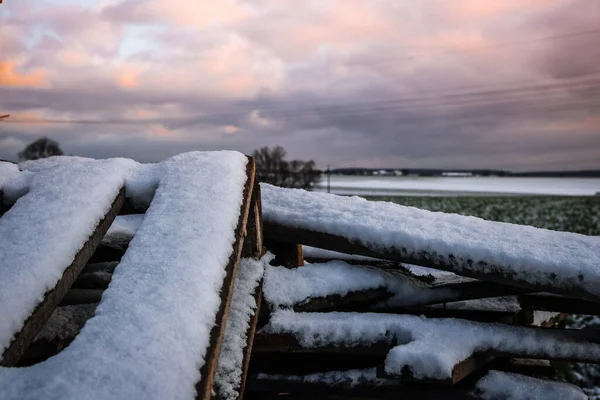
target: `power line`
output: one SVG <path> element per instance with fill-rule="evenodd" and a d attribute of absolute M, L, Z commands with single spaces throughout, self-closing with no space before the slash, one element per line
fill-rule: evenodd
<path fill-rule="evenodd" d="M 536 84 L 527 86 L 512 87 L 489 90 L 450 93 L 440 96 L 421 96 L 393 98 L 368 102 L 362 102 L 335 104 L 318 107 L 298 108 L 294 107 L 260 110 L 262 114 L 270 118 L 279 118 L 296 117 L 309 114 L 325 114 L 332 115 L 350 113 L 361 113 L 376 110 L 400 111 L 425 107 L 429 108 L 452 107 L 475 105 L 483 106 L 514 101 L 534 100 L 537 96 L 542 101 L 552 98 L 571 95 L 570 90 L 584 90 L 588 93 L 594 94 L 600 83 L 600 79 L 589 79 L 576 79 L 565 82 Z M 108 119 L 104 120 L 82 119 L 63 120 L 59 119 L 14 119 L 5 122 L 16 124 L 33 124 L 37 123 L 52 124 L 123 124 L 182 123 L 189 124 L 198 123 L 211 118 L 236 118 L 245 117 L 252 108 L 245 111 L 223 112 L 210 113 L 200 116 L 169 118 L 137 119 Z"/>

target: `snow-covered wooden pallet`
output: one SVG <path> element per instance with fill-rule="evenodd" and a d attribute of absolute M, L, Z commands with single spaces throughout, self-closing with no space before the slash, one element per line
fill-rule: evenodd
<path fill-rule="evenodd" d="M 450 271 L 463 276 L 536 291 L 542 291 L 600 302 L 600 238 L 484 220 L 478 218 L 431 212 L 384 202 L 372 202 L 356 197 L 343 197 L 319 193 L 262 185 L 265 238 L 295 244 L 302 244 L 349 254 L 356 254 Z"/>
<path fill-rule="evenodd" d="M 10 166 L 0 170 L 12 174 L 0 182 L 5 204 L 12 205 L 0 218 L 0 346 L 2 352 L 0 374 L 0 399 L 53 398 L 157 398 L 240 398 L 255 323 L 264 261 L 245 260 L 238 268 L 242 256 L 257 258 L 262 253 L 260 199 L 253 161 L 236 152 L 184 153 L 155 165 L 141 165 L 130 160 L 118 159 L 101 161 L 64 157 L 25 163 L 21 172 Z M 93 316 L 69 345 L 58 354 L 41 363 L 22 368 L 12 368 L 65 295 L 102 239 L 125 200 L 146 211 L 112 277 Z M 217 386 L 213 385 L 219 369 L 238 376 Z M 234 337 L 226 332 L 228 321 Z"/>
<path fill-rule="evenodd" d="M 331 393 L 341 381 L 352 381 L 342 390 L 351 395 L 362 386 L 369 393 L 375 386 L 363 376 L 357 379 L 356 369 L 369 368 L 375 380 L 387 383 L 381 396 L 402 395 L 415 398 L 440 395 L 439 385 L 461 386 L 450 391 L 460 398 L 479 398 L 475 391 L 462 392 L 487 370 L 502 365 L 514 365 L 514 357 L 600 363 L 600 348 L 591 332 L 547 329 L 515 325 L 534 325 L 551 327 L 565 315 L 540 310 L 554 311 L 560 298 L 562 308 L 599 312 L 600 242 L 598 238 L 493 222 L 462 216 L 428 212 L 396 205 L 262 185 L 266 243 L 288 254 L 289 267 L 266 267 L 264 294 L 270 312 L 268 322 L 256 336 L 251 391 L 261 394 L 282 391 L 287 382 L 288 392 L 300 394 Z M 296 262 L 293 250 L 302 243 L 304 255 L 311 263 Z M 564 296 L 532 294 L 540 291 L 557 293 Z M 574 399 L 583 397 L 581 390 L 574 390 Z M 517 376 L 506 381 L 527 383 Z M 364 398 L 380 398 L 373 391 Z M 519 372 L 536 371 L 523 366 Z M 496 392 L 501 397 L 509 394 Z"/>

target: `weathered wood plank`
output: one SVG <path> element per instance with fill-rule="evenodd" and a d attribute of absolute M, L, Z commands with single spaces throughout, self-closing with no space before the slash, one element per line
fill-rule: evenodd
<path fill-rule="evenodd" d="M 260 186 L 257 180 L 256 180 L 252 191 L 251 208 L 246 229 L 243 252 L 243 257 L 248 257 L 259 258 L 264 254 L 262 216 L 262 210 L 260 192 Z"/>
<path fill-rule="evenodd" d="M 543 293 L 533 293 L 519 296 L 519 300 L 522 306 L 540 310 L 560 312 L 564 313 L 579 314 L 600 315 L 600 303 L 579 299 Z"/>
<path fill-rule="evenodd" d="M 328 383 L 315 380 L 313 376 L 275 375 L 256 375 L 249 379 L 246 398 L 259 399 L 277 398 L 286 399 L 334 399 L 338 400 L 357 399 L 414 399 L 418 400 L 435 399 L 448 399 L 452 400 L 465 399 L 474 399 L 470 387 L 460 387 L 411 384 L 405 384 L 396 380 L 389 380 L 376 382 L 370 381 L 360 381 L 352 385 L 344 382 L 340 383 Z"/>
<path fill-rule="evenodd" d="M 275 255 L 275 259 L 271 263 L 272 265 L 283 266 L 289 268 L 296 268 L 304 265 L 304 260 L 302 252 L 302 245 L 297 244 L 282 242 L 272 238 L 268 239 L 265 239 L 265 245 L 269 251 Z"/>
<path fill-rule="evenodd" d="M 443 380 L 421 379 L 414 377 L 412 372 L 409 368 L 405 368 L 399 376 L 386 374 L 383 364 L 377 368 L 377 377 L 384 379 L 394 379 L 406 383 L 421 383 L 441 385 L 454 385 L 460 382 L 476 372 L 481 372 L 484 367 L 489 367 L 496 358 L 490 353 L 487 352 L 483 353 L 476 353 L 467 358 L 454 366 L 452 370 L 452 377 L 449 379 Z"/>
<path fill-rule="evenodd" d="M 62 306 L 72 305 L 91 304 L 100 302 L 103 292 L 104 294 L 105 289 L 70 289 L 65 295 L 59 305 Z"/>
<path fill-rule="evenodd" d="M 223 337 L 225 331 L 226 319 L 231 303 L 231 297 L 233 293 L 234 278 L 242 254 L 244 243 L 244 234 L 247 225 L 251 207 L 252 192 L 254 187 L 256 170 L 254 160 L 249 157 L 247 167 L 247 180 L 243 192 L 243 202 L 240 210 L 240 214 L 235 232 L 236 240 L 226 268 L 226 274 L 221 291 L 221 303 L 215 320 L 215 324 L 211 331 L 210 338 L 210 343 L 205 357 L 205 361 L 200 370 L 201 377 L 200 380 L 196 385 L 197 399 L 207 400 L 211 398 L 213 389 L 214 380 Z"/>
<path fill-rule="evenodd" d="M 43 300 L 35 309 L 25 322 L 21 331 L 16 334 L 8 348 L 4 352 L 0 361 L 0 365 L 5 366 L 14 366 L 33 341 L 36 335 L 48 319 L 54 310 L 60 303 L 67 292 L 88 261 L 100 242 L 102 238 L 114 220 L 124 201 L 124 189 L 121 189 L 104 218 L 99 222 L 95 230 L 90 237 L 76 255 L 71 265 L 66 268 L 62 276 L 54 287 L 45 294 Z"/>
<path fill-rule="evenodd" d="M 397 309 L 480 299 L 493 297 L 508 296 L 529 292 L 529 289 L 516 288 L 489 282 L 478 281 L 462 282 L 429 287 L 423 286 L 424 295 L 404 299 L 401 306 L 392 306 Z M 324 297 L 317 297 L 306 300 L 301 304 L 294 305 L 294 311 L 317 312 L 342 311 L 366 311 L 368 306 L 383 303 L 395 294 L 383 287 L 351 292 L 345 295 L 332 295 Z M 386 306 L 377 306 L 382 309 L 386 309 Z M 412 279 L 408 275 L 406 279 Z"/>
<path fill-rule="evenodd" d="M 374 343 L 369 345 L 358 345 L 347 347 L 329 345 L 311 348 L 302 347 L 295 336 L 290 334 L 269 334 L 262 332 L 257 332 L 255 336 L 253 347 L 253 353 L 274 353 L 278 352 L 295 353 L 311 353 L 320 354 L 324 353 L 362 355 L 372 355 L 385 356 L 388 354 L 390 347 L 394 345 L 391 339 Z"/>
<path fill-rule="evenodd" d="M 600 302 L 600 298 L 589 292 L 581 285 L 572 285 L 568 288 L 560 288 L 550 285 L 534 284 L 518 278 L 508 270 L 482 262 L 476 263 L 481 267 L 476 269 L 464 267 L 471 267 L 473 262 L 464 265 L 455 257 L 451 254 L 442 256 L 438 254 L 422 251 L 416 255 L 409 253 L 400 243 L 397 247 L 382 249 L 376 246 L 352 241 L 347 238 L 327 233 L 319 232 L 287 226 L 265 221 L 263 225 L 265 238 L 293 244 L 302 244 L 349 254 L 354 254 L 400 262 L 454 272 L 459 275 L 519 288 L 527 289 L 534 292 L 544 291 L 592 301 Z M 449 259 L 449 263 L 444 260 Z"/>
<path fill-rule="evenodd" d="M 344 296 L 338 295 L 332 295 L 324 297 L 313 298 L 301 304 L 294 305 L 293 310 L 299 312 L 319 312 L 342 311 L 368 311 L 369 306 L 385 301 L 390 298 L 393 294 L 389 292 L 386 288 L 378 288 L 361 291 L 350 292 Z"/>
<path fill-rule="evenodd" d="M 256 290 L 254 298 L 256 299 L 257 308 L 252 318 L 250 323 L 249 328 L 247 335 L 248 339 L 244 353 L 244 357 L 241 383 L 239 389 L 240 397 L 239 395 L 238 400 L 243 400 L 247 379 L 252 351 L 254 339 L 256 332 L 258 318 L 259 312 L 261 306 L 262 290 L 260 286 Z"/>

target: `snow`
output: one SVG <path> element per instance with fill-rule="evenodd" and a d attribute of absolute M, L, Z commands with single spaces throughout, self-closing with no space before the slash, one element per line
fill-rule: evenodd
<path fill-rule="evenodd" d="M 323 264 L 310 264 L 292 269 L 281 267 L 268 266 L 265 272 L 263 291 L 265 298 L 272 306 L 283 307 L 290 307 L 294 305 L 300 305 L 314 298 L 326 297 L 332 295 L 344 296 L 351 292 L 365 291 L 371 289 L 386 288 L 392 296 L 386 303 L 391 306 L 407 306 L 435 300 L 439 296 L 447 295 L 450 291 L 440 290 L 431 290 L 421 282 L 415 279 L 397 272 L 366 266 L 348 264 L 342 261 L 331 261 Z"/>
<path fill-rule="evenodd" d="M 495 350 L 532 358 L 575 358 L 582 361 L 600 361 L 600 344 L 589 343 L 578 341 L 560 331 L 539 329 L 497 324 L 484 323 L 455 319 L 431 319 L 409 315 L 400 315 L 357 313 L 297 313 L 290 310 L 277 310 L 272 313 L 270 321 L 262 330 L 267 333 L 284 334 L 292 334 L 303 347 L 310 348 L 325 346 L 346 346 L 367 345 L 383 341 L 390 343 L 395 339 L 398 345 L 390 350 L 385 362 L 385 371 L 391 375 L 400 375 L 404 368 L 409 368 L 417 379 L 451 379 L 453 366 L 471 356 L 474 352 Z"/>
<path fill-rule="evenodd" d="M 581 389 L 574 385 L 563 382 L 552 381 L 525 376 L 517 374 L 497 371 L 490 371 L 487 375 L 478 381 L 476 385 L 476 389 L 481 398 L 485 400 L 503 399 L 508 400 L 524 400 L 551 399 L 572 400 L 587 399 L 587 397 Z"/>
<path fill-rule="evenodd" d="M 348 177 L 335 175 L 331 177 L 330 185 L 333 193 L 348 195 L 418 195 L 437 194 L 442 195 L 465 194 L 504 194 L 537 195 L 591 196 L 600 190 L 600 178 L 574 178 L 510 177 L 474 177 L 470 178 L 432 177 Z M 326 186 L 326 181 L 322 181 L 317 185 L 316 190 L 324 190 Z"/>
<path fill-rule="evenodd" d="M 244 355 L 244 351 L 248 342 L 248 335 L 251 319 L 257 309 L 255 293 L 262 279 L 265 268 L 274 257 L 272 254 L 268 253 L 259 260 L 244 258 L 240 262 L 230 309 L 215 377 L 215 385 L 221 399 L 237 399 L 242 378 Z"/>
<path fill-rule="evenodd" d="M 114 398 L 157 399 L 192 399 L 196 396 L 195 384 L 200 380 L 200 370 L 210 342 L 210 335 L 220 304 L 220 292 L 234 241 L 246 176 L 247 158 L 238 152 L 196 152 L 178 155 L 161 163 L 161 174 L 154 198 L 128 250 L 115 270 L 110 286 L 104 293 L 95 313 L 71 344 L 60 353 L 44 362 L 25 368 L 0 368 L 0 399 L 101 399 Z M 99 194 L 112 179 L 105 178 L 101 184 L 92 179 L 79 180 L 61 179 L 69 187 L 90 186 L 85 194 Z M 0 229 L 6 229 L 5 217 L 15 209 L 23 209 L 29 194 L 19 200 L 12 210 L 0 220 Z M 60 222 L 68 218 L 69 213 L 63 210 L 64 214 L 52 221 L 66 232 L 73 231 L 73 222 L 67 230 Z M 66 177 L 56 173 L 58 168 L 45 178 L 60 187 L 57 180 Z M 3 279 L 0 283 L 0 296 L 4 296 L 7 281 L 14 285 L 17 279 Z M 49 241 L 56 245 L 63 234 L 59 230 Z M 70 198 L 57 196 L 63 209 Z M 94 202 L 78 201 L 78 207 L 86 207 Z M 53 205 L 52 198 L 46 198 L 44 204 Z M 80 220 L 81 216 L 68 207 L 69 211 Z M 21 288 L 18 293 L 32 293 L 26 288 Z M 109 176 L 119 176 L 118 171 L 113 171 Z M 67 171 L 79 168 L 75 163 Z M 60 257 L 65 252 L 52 251 Z M 3 298 L 0 303 L 4 309 L 6 303 Z M 89 169 L 96 163 L 84 164 Z M 50 270 L 45 257 L 45 270 Z M 35 224 L 26 224 L 29 231 Z M 27 278 L 26 282 L 38 282 Z"/>
<path fill-rule="evenodd" d="M 136 165 L 128 173 L 126 184 L 126 197 L 130 199 L 135 206 L 147 208 L 151 201 L 158 186 L 160 176 L 164 167 L 164 163 L 152 164 L 141 164 L 128 160 Z M 32 172 L 38 172 L 58 166 L 67 166 L 84 163 L 93 162 L 94 159 L 82 157 L 68 156 L 54 156 L 48 158 L 26 161 L 19 164 L 21 170 Z"/>
<path fill-rule="evenodd" d="M 543 324 L 553 320 L 555 318 L 561 314 L 557 312 L 551 312 L 540 310 L 534 310 L 533 313 L 533 321 L 532 325 L 538 326 L 542 326 Z"/>
<path fill-rule="evenodd" d="M 74 156 L 54 156 L 50 157 L 33 160 L 24 161 L 18 164 L 19 168 L 24 171 L 37 172 L 41 172 L 41 171 L 59 166 L 72 166 L 70 165 L 85 163 L 94 161 L 94 159 L 90 158 Z"/>
<path fill-rule="evenodd" d="M 5 183 L 8 180 L 19 173 L 19 169 L 17 165 L 7 162 L 0 161 L 0 188 L 1 190 Z"/>
<path fill-rule="evenodd" d="M 34 174 L 31 179 L 27 194 L 21 197 L 0 219 L 0 276 L 0 316 L 0 354 L 6 349 L 14 336 L 22 327 L 26 319 L 43 299 L 45 293 L 55 285 L 78 252 L 94 231 L 100 220 L 104 217 L 123 185 L 125 176 L 132 163 L 121 160 L 108 160 L 69 166 L 61 166 Z"/>
<path fill-rule="evenodd" d="M 132 214 L 128 215 L 121 215 L 116 217 L 109 229 L 103 238 L 101 243 L 109 245 L 112 243 L 118 243 L 129 242 L 133 237 L 139 228 L 144 218 L 144 214 Z"/>
<path fill-rule="evenodd" d="M 302 248 L 303 256 L 306 258 L 329 259 L 335 260 L 354 261 L 380 261 L 385 262 L 385 260 L 378 259 L 359 255 L 342 253 L 334 251 L 322 249 L 314 247 L 303 245 Z"/>
<path fill-rule="evenodd" d="M 525 226 L 483 220 L 479 218 L 432 212 L 385 202 L 372 202 L 356 197 L 344 197 L 295 189 L 287 189 L 261 184 L 263 214 L 265 222 L 327 233 L 344 237 L 376 251 L 382 251 L 394 248 L 408 259 L 419 259 L 425 251 L 437 265 L 451 266 L 454 272 L 462 275 L 479 274 L 503 274 L 511 280 L 520 280 L 557 291 L 565 292 L 571 290 L 587 292 L 588 296 L 600 300 L 600 238 L 565 232 L 559 232 Z"/>

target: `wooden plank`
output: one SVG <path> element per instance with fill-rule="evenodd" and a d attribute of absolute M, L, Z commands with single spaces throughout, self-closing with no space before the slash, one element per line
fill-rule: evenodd
<path fill-rule="evenodd" d="M 43 300 L 35 309 L 25 322 L 22 329 L 15 336 L 8 347 L 4 352 L 0 361 L 0 366 L 14 366 L 33 341 L 36 335 L 59 304 L 99 244 L 102 238 L 112 223 L 123 203 L 124 199 L 124 189 L 121 189 L 104 218 L 99 222 L 95 230 L 80 250 L 76 255 L 71 265 L 66 268 L 62 276 L 54 287 L 45 294 Z"/>
<path fill-rule="evenodd" d="M 337 370 L 343 370 L 373 368 L 384 363 L 387 354 L 383 354 L 384 352 L 377 351 L 372 354 L 355 354 L 324 352 L 325 353 L 292 352 L 253 352 L 250 364 L 250 374 L 264 373 L 271 374 L 279 374 L 302 375 Z"/>
<path fill-rule="evenodd" d="M 536 310 L 554 311 L 556 312 L 577 314 L 600 315 L 600 303 L 579 299 L 543 293 L 533 293 L 519 296 L 519 301 L 522 306 L 532 308 Z"/>
<path fill-rule="evenodd" d="M 211 331 L 210 338 L 210 343 L 205 357 L 205 361 L 200 370 L 200 380 L 196 385 L 197 399 L 202 399 L 207 400 L 211 398 L 213 389 L 214 377 L 216 370 L 223 337 L 225 331 L 226 317 L 230 307 L 233 290 L 235 274 L 243 251 L 244 235 L 248 221 L 251 205 L 251 199 L 254 186 L 256 170 L 254 160 L 249 157 L 247 167 L 247 180 L 243 192 L 243 204 L 241 205 L 240 214 L 235 232 L 235 236 L 236 240 L 226 268 L 226 274 L 221 291 L 221 301 L 219 309 L 215 319 L 215 324 Z"/>
<path fill-rule="evenodd" d="M 293 306 L 294 311 L 301 312 L 319 312 L 342 311 L 368 311 L 369 306 L 385 301 L 390 298 L 393 294 L 389 292 L 386 288 L 377 288 L 361 291 L 350 292 L 345 295 L 332 295 L 324 297 L 313 298 L 301 304 L 297 304 Z"/>
<path fill-rule="evenodd" d="M 425 251 L 415 254 L 409 253 L 407 249 L 400 245 L 396 247 L 384 249 L 358 242 L 354 242 L 345 237 L 282 225 L 270 222 L 263 222 L 265 238 L 293 244 L 302 244 L 349 254 L 354 254 L 400 262 L 454 272 L 459 275 L 519 288 L 529 289 L 534 292 L 547 292 L 561 294 L 572 297 L 586 299 L 591 301 L 600 302 L 600 298 L 589 292 L 583 286 L 575 284 L 568 288 L 559 288 L 551 285 L 535 284 L 517 278 L 511 272 L 500 267 L 482 262 L 477 263 L 480 268 L 475 269 L 466 267 L 472 267 L 472 261 L 462 264 L 452 254 L 448 254 L 443 257 L 438 254 Z"/>
<path fill-rule="evenodd" d="M 413 302 L 407 299 L 402 307 L 395 307 L 403 309 L 410 307 L 415 307 L 494 297 L 509 296 L 529 292 L 529 289 L 516 288 L 489 282 L 479 281 L 468 281 L 428 287 L 423 285 L 423 290 L 427 292 L 428 296 L 414 296 Z M 294 311 L 328 312 L 333 311 L 368 311 L 367 306 L 385 302 L 395 294 L 382 287 L 368 290 L 350 292 L 345 295 L 332 295 L 324 297 L 317 297 L 306 300 L 301 304 L 294 305 Z M 378 308 L 387 309 L 386 305 Z M 414 279 L 409 275 L 406 279 Z"/>
<path fill-rule="evenodd" d="M 105 289 L 70 289 L 65 295 L 59 305 L 62 306 L 72 305 L 91 304 L 100 302 L 103 292 L 104 294 Z"/>
<path fill-rule="evenodd" d="M 241 382 L 240 386 L 238 390 L 239 395 L 238 400 L 242 400 L 244 395 L 246 385 L 250 362 L 254 339 L 256 331 L 259 312 L 261 306 L 262 290 L 261 286 L 259 286 L 256 291 L 254 297 L 256 301 L 257 308 L 250 322 L 249 329 L 247 333 L 248 340 L 244 352 L 244 356 Z"/>
<path fill-rule="evenodd" d="M 260 186 L 257 179 L 252 190 L 251 208 L 246 229 L 243 252 L 243 257 L 248 257 L 259 258 L 263 255 L 265 250 L 263 244 L 262 209 L 260 191 Z"/>
<path fill-rule="evenodd" d="M 346 383 L 326 383 L 302 376 L 284 375 L 276 375 L 268 376 L 263 375 L 259 376 L 252 376 L 249 380 L 247 388 L 247 398 L 258 399 L 279 398 L 288 400 L 295 399 L 334 399 L 338 400 L 359 399 L 414 399 L 419 400 L 438 399 L 461 400 L 474 398 L 471 392 L 472 388 L 412 384 L 408 385 L 396 380 L 387 380 L 383 382 L 360 381 L 350 385 Z"/>
<path fill-rule="evenodd" d="M 269 251 L 275 255 L 275 259 L 271 263 L 271 265 L 282 266 L 289 268 L 296 268 L 304 265 L 304 260 L 302 252 L 302 245 L 297 244 L 282 242 L 272 238 L 265 240 L 265 245 Z"/>
<path fill-rule="evenodd" d="M 490 369 L 536 377 L 541 378 L 555 378 L 557 371 L 556 367 L 547 360 L 541 360 L 517 358 L 500 358 L 495 361 Z"/>
<path fill-rule="evenodd" d="M 349 347 L 329 345 L 311 348 L 302 347 L 295 336 L 290 334 L 269 334 L 262 332 L 258 332 L 255 336 L 253 348 L 254 354 L 263 353 L 274 353 L 278 352 L 295 353 L 311 353 L 320 354 L 324 353 L 339 354 L 362 355 L 371 355 L 386 356 L 394 343 L 391 339 L 378 342 L 368 345 L 358 345 Z"/>
<path fill-rule="evenodd" d="M 415 378 L 410 368 L 405 367 L 399 376 L 387 374 L 382 364 L 377 369 L 377 377 L 384 379 L 396 379 L 405 383 L 423 383 L 441 385 L 454 385 L 460 382 L 476 372 L 482 372 L 483 367 L 490 366 L 495 359 L 495 356 L 487 352 L 482 353 L 476 353 L 467 358 L 454 366 L 452 370 L 452 377 L 448 379 L 439 380 Z"/>

